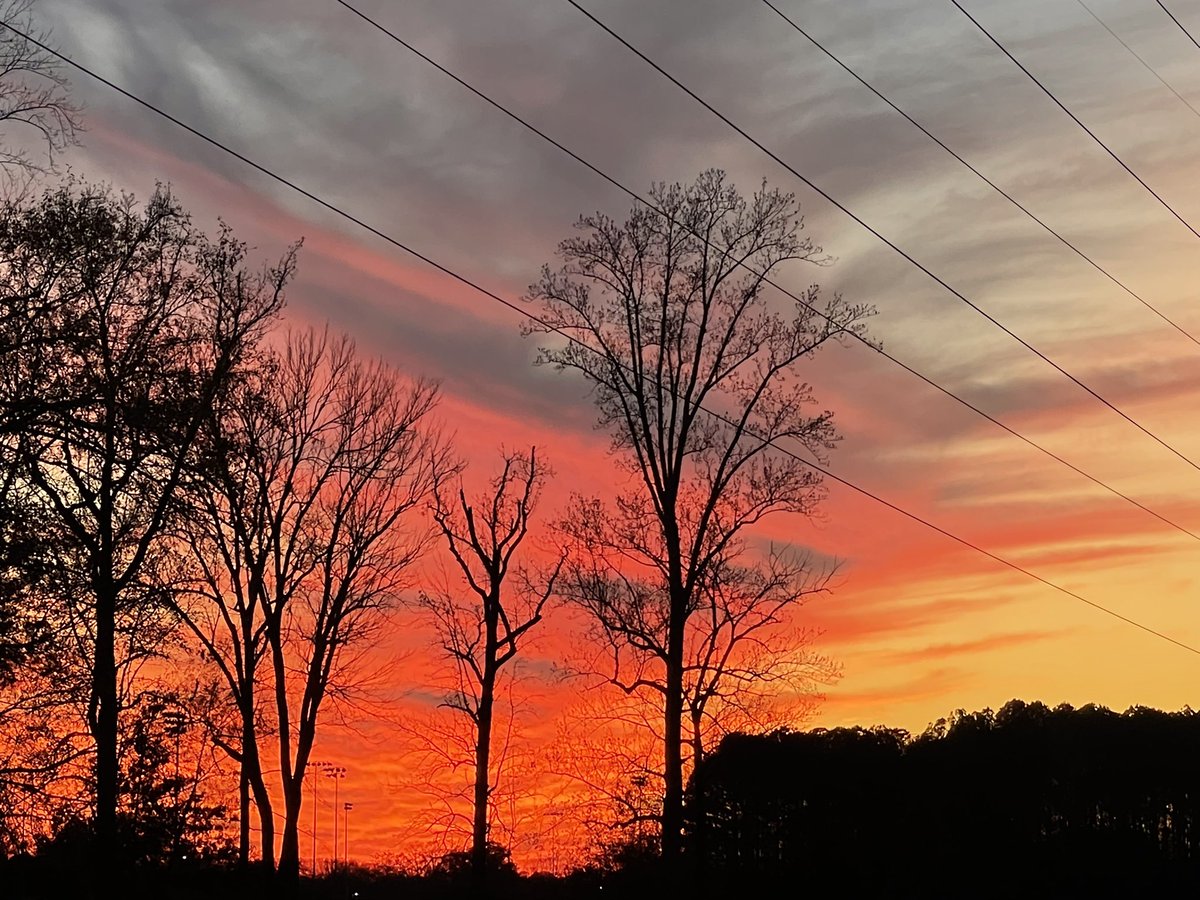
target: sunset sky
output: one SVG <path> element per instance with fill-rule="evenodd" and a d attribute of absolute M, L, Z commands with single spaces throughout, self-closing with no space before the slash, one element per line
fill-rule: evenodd
<path fill-rule="evenodd" d="M 37 6 L 60 48 L 79 62 L 503 297 L 518 300 L 580 212 L 625 213 L 631 200 L 330 0 L 46 0 Z M 748 193 L 764 179 L 799 196 L 809 232 L 836 261 L 826 269 L 794 262 L 777 277 L 796 291 L 814 282 L 878 309 L 869 331 L 890 353 L 1142 504 L 1200 534 L 1200 472 L 1124 421 L 982 318 L 631 54 L 563 0 L 356 0 L 355 5 L 636 192 L 720 166 Z M 1056 241 L 755 0 L 588 0 L 589 9 L 846 207 L 1184 455 L 1200 461 L 1200 349 Z M 163 180 L 208 228 L 221 217 L 269 259 L 298 237 L 306 239 L 286 315 L 296 324 L 328 322 L 403 371 L 442 381 L 441 415 L 480 479 L 496 466 L 498 446 L 539 445 L 558 471 L 541 509 L 548 519 L 570 490 L 604 494 L 616 478 L 582 383 L 531 365 L 537 342 L 520 337 L 518 316 L 76 72 L 72 93 L 86 107 L 84 145 L 62 157 L 69 168 L 145 197 Z M 956 708 L 997 707 L 1009 699 L 1173 708 L 1196 703 L 1200 658 L 1013 571 L 846 488 L 832 483 L 821 520 L 774 519 L 768 535 L 841 560 L 836 592 L 806 607 L 803 623 L 824 630 L 818 647 L 844 667 L 814 720 L 819 725 L 884 724 L 916 730 Z M 826 351 L 808 370 L 820 404 L 835 411 L 844 438 L 830 466 L 837 475 L 1097 603 L 1197 647 L 1197 543 L 1023 444 L 859 344 Z M 1200 337 L 1195 273 L 1200 241 L 1067 117 L 948 0 L 780 0 L 780 7 L 902 108 L 1139 295 Z M 1184 218 L 1200 228 L 1200 119 L 1073 0 L 975 0 L 963 4 Z M 339 731 L 330 719 L 317 754 L 348 766 L 342 798 L 354 800 L 351 855 L 365 858 L 392 849 L 422 797 L 411 787 L 412 754 L 397 753 L 406 717 L 428 715 L 438 675 L 402 615 L 395 623 L 396 664 L 388 690 L 395 722 Z M 1152 0 L 1086 0 L 1090 7 L 1189 101 L 1200 109 L 1200 52 Z M 562 685 L 536 683 L 530 733 L 546 737 L 572 699 Z M 551 619 L 533 660 L 550 661 L 572 631 L 566 616 Z M 1175 0 L 1171 10 L 1200 34 L 1200 2 Z"/>

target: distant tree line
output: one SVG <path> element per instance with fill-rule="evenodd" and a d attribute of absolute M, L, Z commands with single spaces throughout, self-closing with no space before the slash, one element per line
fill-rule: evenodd
<path fill-rule="evenodd" d="M 703 837 L 704 858 L 693 860 L 718 881 L 749 883 L 841 884 L 846 891 L 874 889 L 922 896 L 1051 896 L 1093 889 L 1103 897 L 1123 888 L 1132 894 L 1196 882 L 1200 859 L 1200 714 L 1187 710 L 1175 714 L 1136 706 L 1121 714 L 1096 706 L 1054 706 L 1013 700 L 996 712 L 955 713 L 914 738 L 901 730 L 852 728 L 728 736 L 701 764 L 690 786 L 688 824 L 689 847 Z"/>

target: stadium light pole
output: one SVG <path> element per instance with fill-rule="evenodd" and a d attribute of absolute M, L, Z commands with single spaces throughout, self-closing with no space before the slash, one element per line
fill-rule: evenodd
<path fill-rule="evenodd" d="M 311 873 L 314 878 L 317 872 L 317 846 L 318 820 L 317 787 L 319 778 L 313 777 L 312 782 L 312 846 Z M 323 772 L 329 769 L 333 764 L 325 761 L 309 762 L 309 768 Z"/>
<path fill-rule="evenodd" d="M 345 767 L 338 765 L 331 765 L 324 770 L 324 774 L 334 780 L 335 794 L 335 798 L 333 808 L 334 829 L 333 842 L 333 868 L 336 869 L 337 865 L 338 819 L 337 815 L 338 805 L 338 796 L 340 780 L 346 776 L 347 772 Z"/>

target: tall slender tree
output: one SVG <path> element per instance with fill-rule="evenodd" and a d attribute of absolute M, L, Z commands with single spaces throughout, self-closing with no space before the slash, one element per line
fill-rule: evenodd
<path fill-rule="evenodd" d="M 474 729 L 471 868 L 477 885 L 485 880 L 489 862 L 490 797 L 493 789 L 492 737 L 498 675 L 516 657 L 529 632 L 541 621 L 563 562 L 561 555 L 545 574 L 535 575 L 533 570 L 514 561 L 529 531 L 531 519 L 549 470 L 532 447 L 527 454 L 504 452 L 501 472 L 492 480 L 488 494 L 471 501 L 460 481 L 453 486 L 454 476 L 439 479 L 434 492 L 433 517 L 464 583 L 465 596 L 451 590 L 421 593 L 420 603 L 431 615 L 445 654 L 455 665 L 456 689 L 445 704 L 468 717 Z"/>
<path fill-rule="evenodd" d="M 212 728 L 214 743 L 239 766 L 238 862 L 244 867 L 250 863 L 251 795 L 258 813 L 261 862 L 270 873 L 275 867 L 276 831 L 272 798 L 265 776 L 259 742 L 267 738 L 274 721 L 259 701 L 260 668 L 267 653 L 263 592 L 267 580 L 270 557 L 266 550 L 273 473 L 264 451 L 277 443 L 280 422 L 272 394 L 279 371 L 278 357 L 268 354 L 214 406 L 202 436 L 205 441 L 201 464 L 194 472 L 181 499 L 177 546 L 190 550 L 167 582 L 177 611 L 204 650 L 237 713 L 236 727 Z"/>
<path fill-rule="evenodd" d="M 810 288 L 804 299 L 826 315 L 768 296 L 765 280 L 787 261 L 822 261 L 821 249 L 800 234 L 803 225 L 794 196 L 764 186 L 747 200 L 717 171 L 704 172 L 691 186 L 657 184 L 650 192 L 657 211 L 638 205 L 622 224 L 600 213 L 579 219 L 576 235 L 559 243 L 560 268 L 546 267 L 528 294 L 541 320 L 528 331 L 564 335 L 569 341 L 542 346 L 537 362 L 579 374 L 592 389 L 602 425 L 612 434 L 614 452 L 633 477 L 613 503 L 577 497 L 561 526 L 574 551 L 563 580 L 563 592 L 594 613 L 599 627 L 657 673 L 653 679 L 635 671 L 630 685 L 654 691 L 661 705 L 663 758 L 662 853 L 671 860 L 681 851 L 685 682 L 688 635 L 719 560 L 754 566 L 748 538 L 752 528 L 773 513 L 813 514 L 823 494 L 819 475 L 775 445 L 823 460 L 838 438 L 830 411 L 812 413 L 812 390 L 799 376 L 799 364 L 827 343 L 861 327 L 868 310 Z"/>

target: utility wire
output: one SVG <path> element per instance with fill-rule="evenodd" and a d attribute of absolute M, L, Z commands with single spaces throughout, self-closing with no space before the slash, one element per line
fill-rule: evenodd
<path fill-rule="evenodd" d="M 901 116 L 1034 222 L 1123 291 L 1141 304 L 1193 343 L 1200 347 L 1200 340 L 1114 276 L 1069 240 L 1028 209 L 909 114 L 861 76 L 790 17 L 783 12 L 770 0 L 761 1 L 785 22 L 883 102 Z"/>
<path fill-rule="evenodd" d="M 1157 3 L 1170 18 L 1198 49 L 1200 49 L 1200 43 L 1185 26 L 1171 11 L 1161 0 L 1156 0 Z"/>
<path fill-rule="evenodd" d="M 1189 101 L 1117 33 L 1083 0 L 1077 0 L 1078 4 L 1137 60 L 1149 72 L 1198 117 L 1200 117 L 1200 111 Z"/>
<path fill-rule="evenodd" d="M 1200 239 L 1200 232 L 1179 213 L 1092 130 L 1077 116 L 1022 63 L 984 26 L 962 6 L 959 0 L 949 0 L 965 16 L 1007 57 L 1096 143 L 1169 212 L 1193 234 L 1196 238 Z"/>
<path fill-rule="evenodd" d="M 456 74 L 392 31 L 345 0 L 336 0 L 339 4 L 370 25 L 509 118 L 530 131 L 630 197 L 677 226 L 685 229 L 711 249 L 717 249 L 704 235 L 689 228 L 659 207 L 650 199 L 633 190 Z M 985 419 L 1044 455 L 1057 462 L 1113 495 L 1129 503 L 1163 523 L 1195 540 L 1200 541 L 1200 535 L 1168 518 L 1082 469 L 993 416 L 971 402 L 899 359 L 857 332 L 846 332 L 854 339 L 962 406 Z M 769 275 L 742 261 L 739 265 L 812 313 L 828 321 L 830 317 L 802 297 L 772 279 Z"/>
<path fill-rule="evenodd" d="M 872 226 L 763 144 L 619 34 L 574 0 L 565 0 L 572 6 L 660 74 L 777 163 L 950 293 L 1105 406 L 1192 468 L 1200 472 L 1200 465 L 1143 425 L 1001 322 Z"/>
<path fill-rule="evenodd" d="M 265 176 L 305 197 L 325 209 L 373 234 L 388 243 L 533 322 L 549 333 L 555 333 L 592 353 L 596 350 L 567 332 L 550 325 L 533 313 L 451 269 L 333 203 L 322 198 L 293 181 L 198 129 L 10 24 L 4 24 L 9 30 L 78 71 L 111 89 L 210 145 L 224 152 Z M 769 442 L 773 448 L 830 479 L 1004 566 L 1128 625 L 1200 657 L 1199 648 L 1126 616 L 1108 607 L 1090 600 L 1006 558 L 925 519 L 774 442 Z M 703 407 L 698 408 L 714 419 L 737 428 L 740 424 L 722 414 Z"/>

